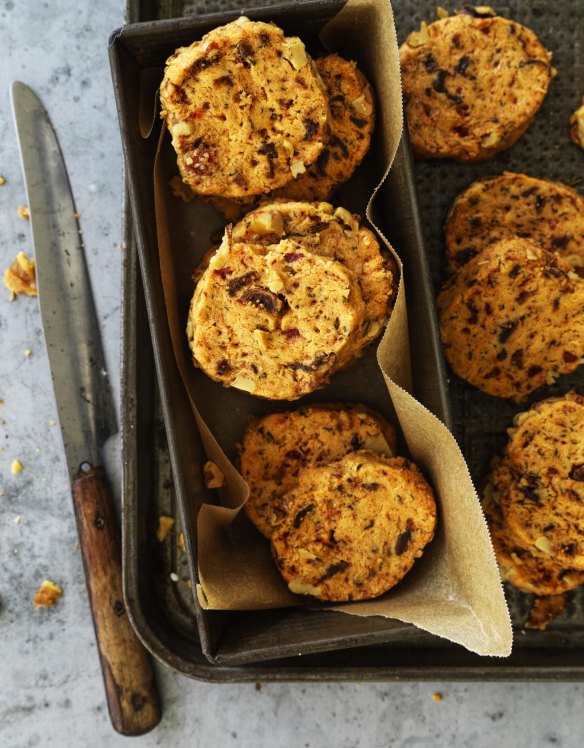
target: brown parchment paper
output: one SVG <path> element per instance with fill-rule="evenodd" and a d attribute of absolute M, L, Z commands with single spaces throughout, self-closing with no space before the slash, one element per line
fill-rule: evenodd
<path fill-rule="evenodd" d="M 162 279 L 169 326 L 177 361 L 209 459 L 217 463 L 227 478 L 218 506 L 203 502 L 197 520 L 199 583 L 196 590 L 201 606 L 211 610 L 254 610 L 308 604 L 305 599 L 290 593 L 271 560 L 269 544 L 252 528 L 240 511 L 248 496 L 248 487 L 228 458 L 242 434 L 247 415 L 280 410 L 319 400 L 347 400 L 365 402 L 397 420 L 412 458 L 422 468 L 435 489 L 439 507 L 439 524 L 435 539 L 403 582 L 378 600 L 331 607 L 349 615 L 394 617 L 446 638 L 482 655 L 507 656 L 511 650 L 512 634 L 510 620 L 487 528 L 464 458 L 448 429 L 411 395 L 411 377 L 405 292 L 401 280 L 394 309 L 375 358 L 375 351 L 340 375 L 320 393 L 290 404 L 263 401 L 213 382 L 193 367 L 185 333 L 188 304 L 193 291 L 191 274 L 203 252 L 210 246 L 209 233 L 224 226 L 221 217 L 197 200 L 185 205 L 170 194 L 169 181 L 177 173 L 176 160 L 163 130 L 155 163 L 154 182 L 157 227 Z M 343 197 L 358 194 L 370 222 L 376 192 L 392 164 L 402 133 L 401 90 L 397 42 L 390 3 L 386 0 L 351 0 L 319 35 L 326 48 L 356 60 L 374 86 L 377 96 L 377 124 L 369 168 L 364 161 Z M 402 273 L 402 263 L 380 231 L 376 231 L 394 255 Z M 335 203 L 355 210 L 355 205 L 336 199 Z M 362 179 L 365 173 L 372 175 L 368 183 Z M 384 166 L 381 175 L 373 163 Z"/>

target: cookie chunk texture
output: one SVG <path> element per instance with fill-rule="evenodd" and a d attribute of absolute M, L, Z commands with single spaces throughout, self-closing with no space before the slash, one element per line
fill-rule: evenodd
<path fill-rule="evenodd" d="M 584 282 L 567 263 L 530 240 L 517 238 L 498 242 L 484 249 L 447 282 L 438 296 L 438 305 L 441 337 L 446 357 L 455 373 L 484 392 L 499 397 L 521 399 L 546 383 L 551 384 L 559 375 L 575 371 L 584 357 Z"/>
<path fill-rule="evenodd" d="M 499 240 L 518 237 L 531 239 L 571 264 L 580 274 L 584 274 L 584 198 L 575 190 L 560 183 L 528 176 L 524 174 L 506 172 L 501 175 L 477 181 L 456 198 L 449 212 L 445 226 L 446 252 L 449 271 L 454 272 L 464 265 L 487 246 Z"/>
<path fill-rule="evenodd" d="M 462 162 L 483 161 L 514 144 L 531 123 L 545 97 L 552 78 L 550 55 L 532 31 L 513 21 L 497 16 L 488 9 L 466 8 L 457 15 L 440 19 L 411 34 L 400 48 L 400 60 L 405 101 L 405 111 L 413 149 L 421 156 L 431 158 L 452 158 Z"/>
<path fill-rule="evenodd" d="M 189 47 L 179 49 L 168 59 L 160 92 L 163 116 L 167 122 L 183 179 L 196 194 L 234 198 L 257 195 L 282 186 L 304 172 L 318 157 L 328 139 L 330 114 L 324 86 L 314 64 L 298 37 L 288 37 L 275 25 L 242 18 L 213 30 Z"/>
<path fill-rule="evenodd" d="M 273 527 L 281 521 L 280 502 L 283 496 L 297 484 L 301 471 L 337 460 L 352 451 L 364 448 L 393 457 L 396 449 L 396 434 L 394 428 L 379 415 L 364 406 L 354 405 L 323 405 L 306 407 L 293 411 L 269 414 L 251 421 L 245 432 L 239 452 L 240 471 L 250 487 L 250 494 L 245 506 L 246 513 L 255 526 L 267 537 L 272 537 Z"/>
<path fill-rule="evenodd" d="M 291 591 L 330 601 L 364 600 L 379 596 L 397 584 L 410 569 L 434 535 L 436 520 L 436 505 L 432 490 L 416 466 L 403 458 L 387 458 L 365 450 L 358 450 L 329 465 L 303 470 L 297 487 L 286 495 L 283 502 L 284 519 L 276 528 L 272 536 L 272 552 L 279 570 Z"/>

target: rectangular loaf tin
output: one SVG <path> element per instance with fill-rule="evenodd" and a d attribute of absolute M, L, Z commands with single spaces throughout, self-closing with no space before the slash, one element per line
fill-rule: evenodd
<path fill-rule="evenodd" d="M 161 548 L 154 539 L 158 515 L 180 516 L 188 536 L 195 511 L 188 498 L 181 445 L 198 441 L 182 384 L 173 362 L 160 287 L 151 203 L 133 168 L 126 181 L 134 194 L 134 219 L 139 240 L 136 247 L 132 223 L 126 206 L 126 254 L 123 301 L 123 517 L 125 586 L 128 608 L 137 631 L 151 651 L 166 664 L 192 677 L 221 681 L 269 679 L 315 679 L 480 678 L 580 679 L 584 671 L 584 645 L 581 628 L 529 633 L 528 642 L 520 638 L 510 659 L 487 661 L 446 642 L 398 622 L 375 619 L 355 620 L 342 614 L 277 611 L 240 614 L 205 613 L 199 609 L 186 582 L 194 570 L 174 541 Z M 432 300 L 433 293 L 423 245 L 423 233 L 416 202 L 414 175 L 408 145 L 403 141 L 383 197 L 382 226 L 404 260 L 410 319 L 416 396 L 450 426 L 449 404 Z M 161 64 L 156 51 L 195 35 L 194 28 L 208 28 L 207 20 L 188 19 L 132 28 L 112 38 L 111 57 L 127 162 L 148 165 L 153 157 L 144 141 L 132 134 L 127 119 L 136 103 L 127 97 L 140 65 Z M 294 3 L 294 7 L 270 8 L 269 16 L 277 21 L 292 12 L 313 14 L 319 22 L 333 15 L 343 2 Z M 138 2 L 129 6 L 129 20 L 159 17 L 182 10 L 176 3 L 147 4 Z M 231 19 L 233 15 L 212 17 L 212 26 Z M 170 572 L 178 572 L 179 583 L 171 582 Z M 156 373 L 162 385 L 163 397 L 159 396 Z M 207 7 L 219 4 L 206 2 L 190 4 Z M 144 281 L 139 277 L 138 254 Z"/>

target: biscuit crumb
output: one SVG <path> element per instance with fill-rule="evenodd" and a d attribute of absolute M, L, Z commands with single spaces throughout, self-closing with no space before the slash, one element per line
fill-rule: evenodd
<path fill-rule="evenodd" d="M 30 215 L 29 211 L 28 206 L 22 205 L 20 205 L 17 212 L 19 217 L 24 220 L 28 220 L 30 219 Z"/>
<path fill-rule="evenodd" d="M 14 519 L 15 524 L 20 524 L 21 522 L 21 516 L 19 515 L 17 515 Z"/>
<path fill-rule="evenodd" d="M 56 425 L 57 422 L 56 419 L 52 418 L 48 420 L 48 424 L 49 426 L 53 426 Z"/>
<path fill-rule="evenodd" d="M 23 466 L 21 462 L 17 459 L 14 459 L 11 464 L 11 473 L 14 474 L 18 474 L 22 472 L 23 470 Z"/>
<path fill-rule="evenodd" d="M 16 259 L 8 269 L 4 272 L 4 283 L 11 293 L 11 301 L 19 294 L 25 294 L 31 296 L 37 296 L 35 258 L 28 259 L 24 252 L 19 252 Z"/>
<path fill-rule="evenodd" d="M 440 20 L 441 19 L 449 17 L 449 12 L 444 8 L 440 6 L 437 6 L 436 13 L 437 11 L 437 16 Z"/>
<path fill-rule="evenodd" d="M 170 576 L 171 581 L 175 582 L 175 583 L 179 581 L 179 578 L 177 574 L 171 571 Z"/>
<path fill-rule="evenodd" d="M 211 461 L 204 463 L 203 472 L 206 488 L 220 488 L 224 485 L 225 481 L 224 475 L 217 465 Z"/>
<path fill-rule="evenodd" d="M 535 597 L 529 618 L 523 626 L 527 629 L 545 630 L 550 622 L 564 611 L 567 603 L 565 593 L 560 594 Z"/>
<path fill-rule="evenodd" d="M 584 99 L 583 97 L 582 104 L 571 116 L 569 121 L 570 123 L 570 137 L 573 142 L 581 148 L 584 149 Z"/>
<path fill-rule="evenodd" d="M 4 185 L 6 183 L 6 179 L 2 176 L 0 176 L 0 186 Z"/>
<path fill-rule="evenodd" d="M 160 515 L 158 522 L 158 527 L 156 531 L 156 537 L 159 542 L 163 542 L 167 536 L 175 521 L 174 519 L 168 516 Z"/>
<path fill-rule="evenodd" d="M 32 354 L 32 350 L 30 349 L 26 349 L 24 352 L 24 356 L 26 357 L 30 357 Z"/>
<path fill-rule="evenodd" d="M 184 553 L 186 549 L 185 546 L 184 533 L 180 532 L 177 538 L 177 543 L 179 550 L 183 551 Z"/>
<path fill-rule="evenodd" d="M 439 692 L 437 692 L 432 695 L 432 701 L 437 702 L 439 702 L 443 700 L 443 695 Z"/>
<path fill-rule="evenodd" d="M 56 601 L 62 596 L 62 588 L 50 580 L 44 580 L 41 585 L 41 586 L 33 598 L 33 604 L 35 608 L 47 607 L 55 605 Z"/>

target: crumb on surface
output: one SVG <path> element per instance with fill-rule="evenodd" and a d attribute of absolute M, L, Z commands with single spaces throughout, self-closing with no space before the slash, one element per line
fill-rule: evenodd
<path fill-rule="evenodd" d="M 225 482 L 225 478 L 223 473 L 217 465 L 212 461 L 207 461 L 203 468 L 203 472 L 206 488 L 219 488 L 223 486 Z"/>
<path fill-rule="evenodd" d="M 20 524 L 21 522 L 21 516 L 19 515 L 17 515 L 14 519 L 15 524 Z"/>
<path fill-rule="evenodd" d="M 171 581 L 176 582 L 174 583 L 178 582 L 179 578 L 177 574 L 171 571 L 170 576 Z"/>
<path fill-rule="evenodd" d="M 35 608 L 48 607 L 53 606 L 62 595 L 62 588 L 50 580 L 45 579 L 38 590 L 33 599 L 33 604 Z"/>
<path fill-rule="evenodd" d="M 183 552 L 185 552 L 185 546 L 184 533 L 180 532 L 177 539 L 177 544 L 179 549 Z"/>
<path fill-rule="evenodd" d="M 57 422 L 56 419 L 52 418 L 48 420 L 48 424 L 49 426 L 53 426 L 56 425 Z"/>
<path fill-rule="evenodd" d="M 30 219 L 30 215 L 28 206 L 22 205 L 21 204 L 18 208 L 17 212 L 19 217 L 24 220 L 28 220 Z"/>
<path fill-rule="evenodd" d="M 31 296 L 37 296 L 36 275 L 36 271 L 34 258 L 28 259 L 24 252 L 19 252 L 16 259 L 8 269 L 4 272 L 4 283 L 11 293 L 11 301 L 17 294 L 25 294 Z"/>
<path fill-rule="evenodd" d="M 5 177 L 1 176 L 0 177 L 0 186 L 4 185 L 6 182 L 6 181 Z"/>
<path fill-rule="evenodd" d="M 17 459 L 14 459 L 11 464 L 11 473 L 14 474 L 18 474 L 22 472 L 23 470 L 23 466 L 21 462 Z"/>
<path fill-rule="evenodd" d="M 161 515 L 158 521 L 158 527 L 156 531 L 156 537 L 159 542 L 163 542 L 167 536 L 171 529 L 174 524 L 175 520 L 169 516 Z"/>
<path fill-rule="evenodd" d="M 32 354 L 32 350 L 30 349 L 26 349 L 24 352 L 24 356 L 26 357 L 30 357 Z"/>
<path fill-rule="evenodd" d="M 436 693 L 432 694 L 432 701 L 438 702 L 443 700 L 443 695 L 439 692 L 434 692 Z"/>
<path fill-rule="evenodd" d="M 570 125 L 570 137 L 573 142 L 581 148 L 584 149 L 584 99 L 583 97 L 582 104 L 571 116 L 569 121 Z"/>

